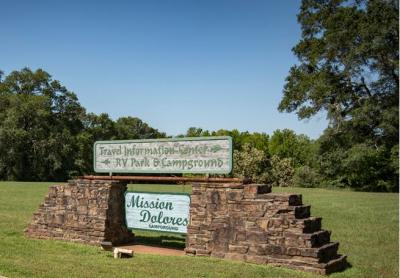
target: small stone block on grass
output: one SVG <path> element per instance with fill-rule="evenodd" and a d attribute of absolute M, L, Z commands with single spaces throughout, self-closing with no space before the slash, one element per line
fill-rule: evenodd
<path fill-rule="evenodd" d="M 113 252 L 114 256 L 114 258 L 129 258 L 133 257 L 133 253 L 134 254 L 133 250 L 126 249 L 120 248 L 114 248 Z"/>

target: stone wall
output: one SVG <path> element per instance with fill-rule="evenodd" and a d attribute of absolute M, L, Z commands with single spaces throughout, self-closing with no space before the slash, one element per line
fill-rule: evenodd
<path fill-rule="evenodd" d="M 260 264 L 268 264 L 315 272 L 321 274 L 326 274 L 344 269 L 347 265 L 345 256 L 337 254 L 339 243 L 330 242 L 330 232 L 321 229 L 321 217 L 310 217 L 310 205 L 302 205 L 302 196 L 295 194 L 282 194 L 270 193 L 270 187 L 265 185 L 221 184 L 200 184 L 193 184 L 193 190 L 191 198 L 190 219 L 185 250 L 187 254 L 201 256 L 212 256 L 243 261 Z"/>
<path fill-rule="evenodd" d="M 337 254 L 339 243 L 330 242 L 330 232 L 321 228 L 321 217 L 310 217 L 310 206 L 302 204 L 302 196 L 295 194 L 281 194 L 271 193 L 269 186 L 259 185 L 196 183 L 192 187 L 189 224 L 185 250 L 187 254 L 199 256 L 212 256 L 255 263 L 282 266 L 325 274 L 344 269 L 347 265 L 345 256 Z M 98 244 L 103 241 L 111 241 L 114 245 L 134 241 L 134 235 L 126 228 L 124 216 L 124 194 L 128 185 L 117 181 L 93 180 L 71 180 L 68 184 L 49 187 L 49 192 L 25 231 L 26 235 L 34 238 L 57 239 L 92 244 Z"/>
<path fill-rule="evenodd" d="M 26 235 L 34 238 L 55 239 L 71 241 L 92 244 L 98 244 L 103 241 L 110 241 L 114 244 L 124 243 L 133 241 L 134 235 L 126 228 L 124 216 L 124 194 L 127 187 L 126 183 L 122 183 L 115 181 L 87 180 L 71 180 L 68 184 L 51 186 L 47 195 L 25 231 Z"/>

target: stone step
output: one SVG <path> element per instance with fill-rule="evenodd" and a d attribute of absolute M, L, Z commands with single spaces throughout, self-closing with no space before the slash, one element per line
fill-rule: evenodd
<path fill-rule="evenodd" d="M 310 217 L 306 219 L 304 219 L 303 224 L 304 222 L 303 232 L 306 233 L 312 233 L 312 232 L 320 230 L 322 225 L 322 218 L 320 217 Z"/>
<path fill-rule="evenodd" d="M 326 275 L 335 272 L 343 270 L 348 266 L 347 259 L 346 261 L 347 256 L 343 255 L 338 255 L 325 262 L 319 262 L 312 260 L 312 258 L 309 259 L 300 257 L 295 257 L 289 261 L 285 259 L 270 257 L 267 260 L 269 265 L 283 266 L 294 269 L 309 271 L 323 275 Z"/>
<path fill-rule="evenodd" d="M 322 246 L 317 248 L 318 249 L 317 254 L 318 259 L 319 257 L 320 262 L 327 262 L 338 255 L 337 253 L 339 246 L 339 242 L 331 242 L 333 243 L 328 243 Z"/>
<path fill-rule="evenodd" d="M 333 258 L 337 256 L 337 252 L 339 244 L 339 243 L 335 242 L 331 242 L 323 245 L 319 247 L 308 247 L 292 246 L 288 246 L 285 251 L 287 255 L 292 256 L 301 257 L 305 257 L 305 260 L 309 261 L 307 260 L 322 262 L 327 262 Z"/>
<path fill-rule="evenodd" d="M 281 193 L 269 193 L 267 194 L 258 194 L 256 197 L 256 199 L 270 199 L 286 202 L 288 202 L 289 207 L 290 206 L 295 206 L 302 205 L 302 196 L 301 194 Z"/>
<path fill-rule="evenodd" d="M 295 217 L 297 219 L 301 219 L 310 217 L 310 213 L 311 207 L 310 205 L 302 205 L 298 206 L 294 206 L 288 207 L 294 209 Z"/>
<path fill-rule="evenodd" d="M 302 200 L 302 195 L 300 194 L 291 194 L 289 197 L 288 202 L 290 206 L 294 206 L 303 205 Z"/>
<path fill-rule="evenodd" d="M 312 233 L 321 230 L 321 224 L 322 218 L 320 217 L 307 217 L 309 218 L 299 219 L 291 219 L 290 222 L 290 229 L 287 230 L 296 233 Z"/>
<path fill-rule="evenodd" d="M 304 256 L 308 256 L 316 258 L 318 258 L 320 262 L 326 262 L 337 256 L 338 246 L 339 248 L 339 243 L 337 242 L 331 242 L 326 244 L 325 244 L 320 247 L 314 248 L 309 248 L 305 250 L 304 251 L 302 255 Z"/>
<path fill-rule="evenodd" d="M 307 239 L 310 244 L 310 247 L 319 247 L 324 245 L 325 244 L 330 242 L 330 238 L 331 232 L 326 230 L 321 230 L 316 232 L 308 234 L 303 234 L 302 237 L 306 239 Z"/>
<path fill-rule="evenodd" d="M 301 219 L 310 217 L 310 212 L 311 206 L 309 205 L 300 205 L 298 206 L 288 206 L 284 208 L 278 210 L 274 216 L 275 217 L 282 217 L 288 216 L 289 220 L 291 218 Z"/>
<path fill-rule="evenodd" d="M 290 231 L 284 231 L 283 235 L 285 238 L 285 245 L 289 246 L 300 247 L 305 247 L 310 248 L 319 247 L 325 244 L 330 242 L 330 231 L 325 230 L 321 230 L 313 233 L 301 233 Z"/>
<path fill-rule="evenodd" d="M 347 260 L 347 256 L 345 255 L 335 255 L 325 262 L 315 262 L 311 260 L 307 260 L 307 258 L 297 258 L 293 260 L 297 263 L 294 264 L 301 265 L 307 267 L 314 267 L 314 268 L 323 270 L 321 274 L 328 274 L 339 271 L 344 270 L 348 265 Z"/>
<path fill-rule="evenodd" d="M 327 261 L 325 268 L 324 266 L 325 272 L 324 274 L 330 274 L 334 272 L 342 271 L 348 266 L 347 257 L 346 255 L 338 255 L 336 258 L 332 259 L 328 262 Z"/>

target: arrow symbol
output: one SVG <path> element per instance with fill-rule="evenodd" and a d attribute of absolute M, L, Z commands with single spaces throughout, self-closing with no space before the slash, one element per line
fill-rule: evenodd
<path fill-rule="evenodd" d="M 223 149 L 222 148 L 220 145 L 216 145 L 210 148 L 210 150 L 211 152 L 215 153 Z"/>
<path fill-rule="evenodd" d="M 100 162 L 108 166 L 109 163 L 110 165 L 111 161 L 108 159 L 105 160 Z"/>

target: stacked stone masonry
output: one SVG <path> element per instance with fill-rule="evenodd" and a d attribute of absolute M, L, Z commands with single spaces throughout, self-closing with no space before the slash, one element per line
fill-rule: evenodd
<path fill-rule="evenodd" d="M 98 244 L 103 241 L 109 241 L 115 244 L 119 244 L 134 241 L 134 236 L 126 227 L 124 217 L 124 194 L 128 185 L 116 181 L 84 180 L 71 180 L 68 184 L 51 186 L 43 204 L 40 205 L 39 209 L 34 215 L 33 219 L 25 231 L 26 235 L 35 238 L 52 239 L 65 240 L 90 244 Z"/>
<path fill-rule="evenodd" d="M 302 205 L 302 196 L 295 194 L 272 194 L 269 186 L 252 184 L 248 185 L 238 184 L 200 184 L 194 184 L 191 198 L 190 219 L 185 250 L 187 254 L 199 256 L 211 256 L 262 264 L 281 266 L 324 274 L 343 270 L 347 265 L 345 256 L 337 254 L 339 243 L 329 241 L 331 232 L 321 229 L 321 217 L 310 217 L 310 205 Z"/>
<path fill-rule="evenodd" d="M 310 206 L 302 204 L 302 196 L 295 194 L 279 194 L 271 193 L 271 187 L 264 185 L 258 185 L 197 183 L 192 185 L 190 215 L 185 252 L 190 255 L 218 257 L 260 264 L 268 264 L 315 272 L 321 274 L 327 274 L 344 269 L 347 265 L 345 256 L 337 254 L 339 243 L 330 242 L 330 232 L 321 228 L 321 217 L 310 217 Z M 127 187 L 125 183 L 101 180 L 71 180 L 68 184 L 51 186 L 43 204 L 42 203 L 25 231 L 26 235 L 35 238 L 65 240 L 96 245 L 103 241 L 110 241 L 113 245 L 132 242 L 135 236 L 126 228 L 124 217 L 124 194 Z"/>

